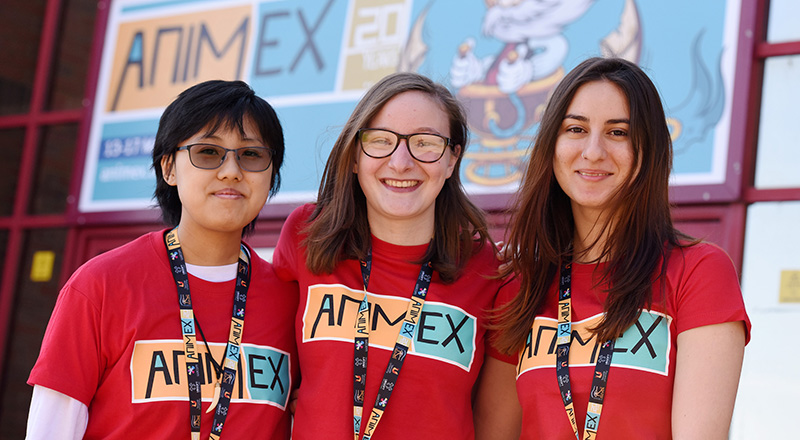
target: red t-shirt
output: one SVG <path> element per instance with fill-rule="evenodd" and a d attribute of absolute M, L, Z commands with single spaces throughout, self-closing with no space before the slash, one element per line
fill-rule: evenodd
<path fill-rule="evenodd" d="M 488 244 L 472 257 L 461 277 L 452 284 L 444 284 L 435 271 L 416 329 L 416 333 L 385 412 L 374 434 L 375 438 L 383 440 L 422 438 L 472 439 L 474 435 L 471 405 L 471 393 L 483 360 L 485 345 L 484 314 L 492 305 L 501 282 L 490 278 L 496 271 L 499 263 Z M 277 274 L 284 279 L 299 281 L 300 299 L 296 322 L 299 363 L 302 373 L 293 430 L 293 439 L 353 439 L 353 422 L 354 327 L 357 309 L 364 294 L 360 264 L 355 260 L 347 260 L 340 263 L 332 274 L 315 275 L 307 271 L 300 233 L 313 209 L 311 204 L 294 211 L 287 220 L 273 258 Z M 372 267 L 369 285 L 370 315 L 370 337 L 362 432 L 374 403 L 420 269 L 419 261 L 427 246 L 397 246 L 372 237 Z"/>
<path fill-rule="evenodd" d="M 599 438 L 624 439 L 670 439 L 672 399 L 678 334 L 691 328 L 727 322 L 744 321 L 749 339 L 750 323 L 745 311 L 737 276 L 730 258 L 718 247 L 708 244 L 700 244 L 686 248 L 675 249 L 671 252 L 663 291 L 660 281 L 655 283 L 652 310 L 643 310 L 637 322 L 616 340 L 598 431 Z M 519 355 L 517 389 L 523 412 L 522 439 L 575 438 L 563 405 L 555 372 L 555 337 L 558 285 L 554 280 L 542 312 L 535 317 L 530 340 Z M 570 350 L 570 380 L 576 418 L 582 437 L 585 422 L 590 389 L 599 347 L 588 329 L 596 325 L 603 316 L 603 305 L 607 295 L 600 290 L 592 288 L 605 267 L 601 263 L 595 272 L 595 265 L 572 264 L 572 327 L 581 337 L 574 338 Z M 491 350 L 491 356 L 508 362 L 509 358 Z M 510 300 L 510 295 L 497 301 Z"/>
<path fill-rule="evenodd" d="M 153 437 L 177 439 L 190 438 L 188 389 L 177 293 L 161 232 L 153 232 L 92 259 L 76 271 L 61 291 L 45 335 L 39 357 L 27 383 L 51 388 L 88 405 L 89 417 L 85 439 L 124 439 Z M 289 439 L 291 416 L 284 410 L 298 374 L 292 321 L 297 307 L 296 285 L 279 281 L 270 265 L 251 251 L 251 283 L 248 294 L 239 365 L 222 439 L 260 438 Z M 233 305 L 234 281 L 213 283 L 189 275 L 189 282 L 194 310 L 216 361 L 222 361 L 229 332 Z M 198 333 L 203 398 L 201 438 L 208 438 L 214 414 L 205 413 L 213 395 L 214 372 Z"/>

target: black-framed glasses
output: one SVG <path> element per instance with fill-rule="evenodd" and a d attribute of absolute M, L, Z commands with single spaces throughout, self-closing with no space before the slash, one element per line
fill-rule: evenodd
<path fill-rule="evenodd" d="M 228 152 L 233 152 L 241 169 L 252 172 L 259 172 L 264 171 L 270 167 L 272 160 L 272 150 L 266 147 L 245 147 L 234 149 L 228 149 L 218 145 L 205 143 L 196 143 L 180 147 L 176 150 L 187 150 L 191 164 L 197 168 L 209 170 L 217 169 L 224 163 Z"/>
<path fill-rule="evenodd" d="M 392 155 L 397 148 L 401 139 L 405 139 L 408 151 L 415 160 L 425 163 L 437 162 L 443 155 L 446 149 L 451 143 L 451 139 L 440 135 L 425 133 L 417 133 L 404 135 L 389 130 L 381 129 L 363 128 L 358 131 L 357 137 L 362 150 L 368 156 L 374 158 L 384 158 Z"/>

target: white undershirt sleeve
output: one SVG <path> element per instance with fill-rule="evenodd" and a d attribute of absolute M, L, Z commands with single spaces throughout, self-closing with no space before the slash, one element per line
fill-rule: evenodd
<path fill-rule="evenodd" d="M 88 407 L 81 402 L 66 395 L 42 386 L 35 385 L 33 391 L 27 424 L 26 440 L 38 440 L 42 439 L 55 440 L 79 440 L 83 438 L 88 422 Z"/>

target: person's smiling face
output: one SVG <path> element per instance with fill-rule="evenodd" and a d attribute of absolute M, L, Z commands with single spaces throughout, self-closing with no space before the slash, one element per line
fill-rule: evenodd
<path fill-rule="evenodd" d="M 411 156 L 406 144 L 408 140 L 401 140 L 397 148 L 389 157 L 376 159 L 368 156 L 359 147 L 356 166 L 357 178 L 366 198 L 368 219 L 373 233 L 384 228 L 391 228 L 393 222 L 412 222 L 421 229 L 433 231 L 436 199 L 446 180 L 452 175 L 460 146 L 447 147 L 442 157 L 434 163 L 421 163 Z M 423 92 L 409 91 L 397 95 L 389 100 L 365 128 L 385 129 L 401 134 L 428 133 L 450 138 L 448 115 L 440 103 Z"/>
<path fill-rule="evenodd" d="M 630 136 L 630 114 L 626 97 L 619 87 L 609 81 L 594 81 L 583 85 L 578 89 L 563 119 L 556 143 L 553 167 L 556 178 L 560 186 L 570 199 L 574 214 L 583 214 L 588 218 L 597 218 L 628 180 L 633 169 L 634 154 Z"/>
<path fill-rule="evenodd" d="M 266 202 L 271 185 L 271 166 L 262 172 L 252 172 L 241 169 L 233 152 L 228 152 L 222 165 L 215 169 L 201 169 L 192 165 L 188 151 L 182 150 L 175 153 L 174 162 L 170 164 L 170 158 L 165 157 L 162 161 L 162 168 L 166 182 L 177 187 L 182 206 L 180 225 L 181 231 L 191 230 L 196 233 L 221 232 L 238 233 L 256 217 Z M 230 149 L 246 147 L 267 147 L 249 117 L 243 121 L 244 134 L 235 127 L 227 127 L 224 123 L 216 133 L 207 133 L 205 129 L 179 144 L 182 146 L 195 143 L 206 143 L 218 145 Z"/>

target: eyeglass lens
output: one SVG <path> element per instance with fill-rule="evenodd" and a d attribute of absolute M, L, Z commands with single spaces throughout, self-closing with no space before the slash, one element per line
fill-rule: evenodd
<path fill-rule="evenodd" d="M 232 150 L 219 146 L 211 144 L 194 144 L 189 146 L 188 150 L 192 164 L 196 167 L 204 169 L 215 169 L 221 166 L 226 157 L 228 151 L 233 151 L 240 167 L 246 171 L 257 172 L 263 171 L 270 167 L 272 158 L 271 151 L 265 147 L 245 147 Z"/>
<path fill-rule="evenodd" d="M 391 131 L 376 129 L 363 129 L 360 138 L 362 148 L 367 155 L 376 158 L 381 158 L 386 157 L 392 154 L 398 145 L 401 138 L 407 138 L 408 148 L 412 157 L 421 162 L 436 162 L 443 154 L 448 142 L 446 138 L 433 134 L 414 134 L 406 136 L 397 134 Z"/>

